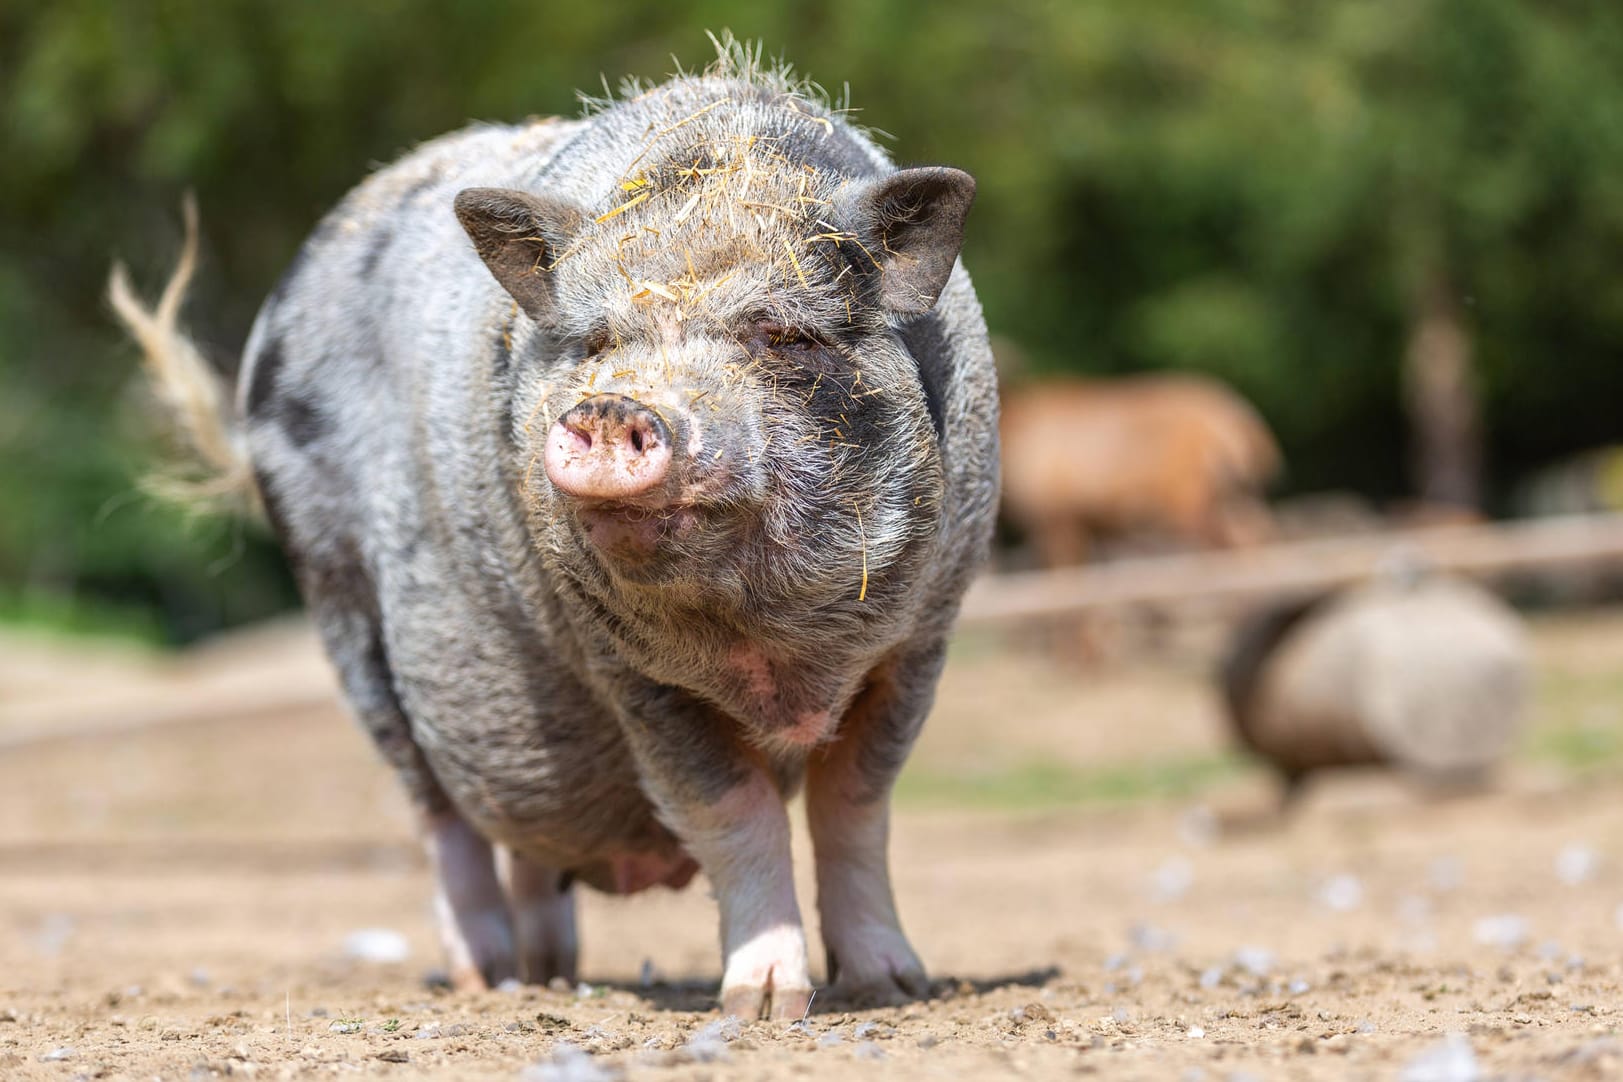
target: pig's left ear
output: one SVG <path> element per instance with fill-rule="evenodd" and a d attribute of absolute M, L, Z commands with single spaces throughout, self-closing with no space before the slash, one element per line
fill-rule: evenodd
<path fill-rule="evenodd" d="M 582 212 L 571 203 L 516 190 L 492 188 L 469 188 L 456 194 L 454 211 L 489 271 L 529 316 L 539 322 L 550 322 L 555 308 L 555 291 L 551 268 L 586 218 Z"/>
<path fill-rule="evenodd" d="M 850 192 L 844 202 L 847 215 L 868 246 L 881 271 L 879 286 L 881 304 L 897 313 L 922 313 L 933 307 L 946 284 L 962 245 L 964 224 L 975 194 L 976 182 L 968 173 L 947 166 L 904 169 L 884 178 L 863 184 Z"/>

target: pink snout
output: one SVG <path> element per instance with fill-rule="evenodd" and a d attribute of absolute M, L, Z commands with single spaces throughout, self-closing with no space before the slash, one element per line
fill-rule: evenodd
<path fill-rule="evenodd" d="M 626 500 L 646 494 L 664 482 L 670 470 L 672 454 L 671 432 L 657 413 L 631 398 L 617 394 L 598 394 L 583 400 L 562 416 L 550 429 L 544 455 L 545 471 L 556 489 L 568 495 L 593 500 Z"/>

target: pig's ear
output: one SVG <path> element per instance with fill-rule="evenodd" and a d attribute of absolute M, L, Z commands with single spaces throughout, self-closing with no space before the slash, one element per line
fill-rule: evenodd
<path fill-rule="evenodd" d="M 550 321 L 555 295 L 551 267 L 584 222 L 585 215 L 570 203 L 515 190 L 494 188 L 469 188 L 458 193 L 454 202 L 455 213 L 490 272 L 530 317 L 540 322 Z"/>
<path fill-rule="evenodd" d="M 870 251 L 882 270 L 879 286 L 881 303 L 889 310 L 900 313 L 921 313 L 933 307 L 948 279 L 962 244 L 964 223 L 975 194 L 976 182 L 968 173 L 949 167 L 927 167 L 902 170 L 882 179 L 866 183 L 850 193 L 847 209 L 855 227 L 870 240 Z"/>

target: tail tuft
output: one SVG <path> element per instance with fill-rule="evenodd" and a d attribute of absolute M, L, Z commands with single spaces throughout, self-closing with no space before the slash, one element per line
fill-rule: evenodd
<path fill-rule="evenodd" d="M 256 507 L 257 493 L 245 447 L 233 420 L 225 383 L 178 324 L 179 311 L 196 265 L 198 246 L 198 213 L 195 199 L 189 192 L 183 203 L 185 239 L 180 258 L 155 307 L 149 307 L 134 294 L 124 264 L 115 262 L 109 279 L 108 298 L 118 318 L 141 349 L 150 385 L 196 461 L 194 466 L 179 473 L 150 477 L 148 485 L 163 497 L 204 510 L 247 511 Z"/>

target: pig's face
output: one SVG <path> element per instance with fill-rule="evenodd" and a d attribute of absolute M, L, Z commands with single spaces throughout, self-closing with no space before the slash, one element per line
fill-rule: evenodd
<path fill-rule="evenodd" d="M 549 349 L 516 386 L 513 414 L 525 420 L 517 443 L 532 520 L 555 524 L 541 543 L 579 547 L 622 583 L 761 595 L 871 597 L 904 587 L 906 554 L 936 529 L 942 484 L 939 437 L 922 368 L 894 328 L 897 318 L 932 306 L 954 264 L 973 181 L 954 170 L 915 170 L 853 183 L 770 156 L 743 166 L 758 169 L 745 199 L 736 192 L 738 167 L 692 177 L 653 167 L 619 186 L 616 203 L 592 213 L 520 193 L 482 189 L 462 193 L 457 210 L 487 264 L 534 320 Z"/>

